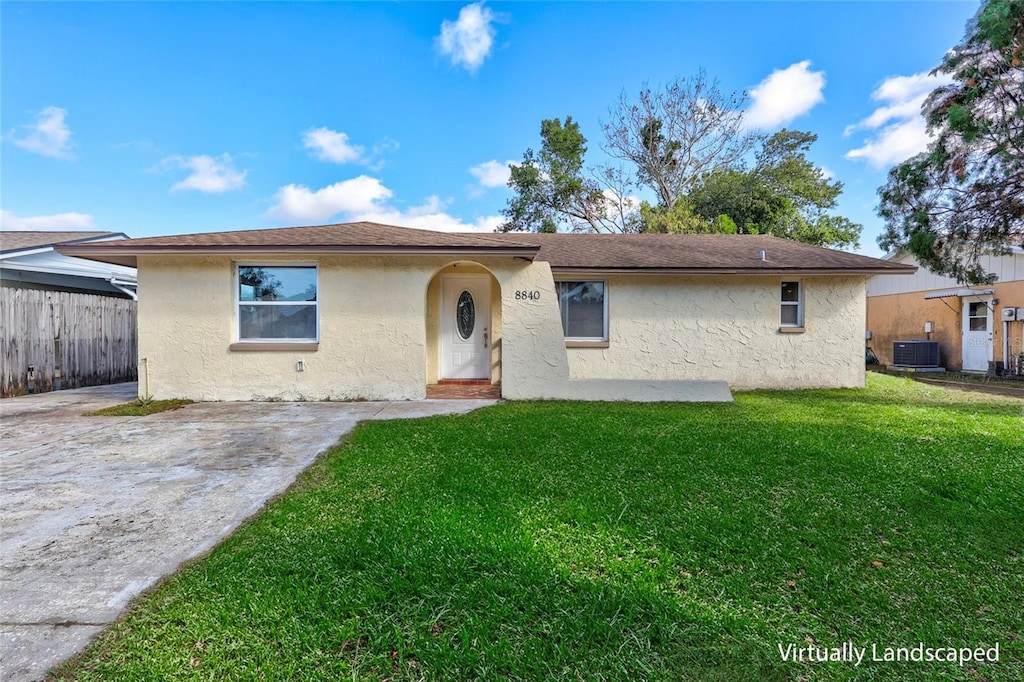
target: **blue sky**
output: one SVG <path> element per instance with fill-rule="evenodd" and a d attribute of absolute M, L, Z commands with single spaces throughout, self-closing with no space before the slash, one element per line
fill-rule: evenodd
<path fill-rule="evenodd" d="M 860 251 L 877 256 L 876 192 L 891 164 L 922 149 L 927 140 L 919 113 L 920 100 L 938 83 L 926 75 L 962 37 L 976 2 L 460 3 L 1 3 L 0 8 L 0 135 L 3 229 L 96 229 L 122 231 L 133 237 L 368 219 L 434 229 L 492 230 L 508 198 L 506 164 L 538 144 L 541 119 L 572 115 L 590 141 L 589 162 L 601 162 L 601 122 L 622 91 L 629 94 L 704 70 L 725 89 L 752 92 L 748 121 L 769 132 L 788 126 L 819 135 L 810 157 L 846 185 L 839 212 L 865 225 Z"/>

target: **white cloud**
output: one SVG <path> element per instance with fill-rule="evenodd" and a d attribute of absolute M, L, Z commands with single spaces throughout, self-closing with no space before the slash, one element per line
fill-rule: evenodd
<path fill-rule="evenodd" d="M 362 220 L 400 226 L 444 232 L 494 232 L 499 225 L 506 221 L 499 215 L 481 217 L 472 222 L 467 222 L 444 211 L 447 203 L 436 196 L 431 196 L 421 205 L 402 210 L 393 207 L 383 206 L 370 211 L 352 215 L 349 220 Z"/>
<path fill-rule="evenodd" d="M 266 213 L 267 217 L 284 222 L 318 223 L 327 221 L 341 214 L 351 215 L 377 210 L 378 202 L 387 200 L 393 195 L 392 191 L 383 185 L 379 179 L 362 175 L 355 178 L 335 183 L 317 190 L 312 190 L 305 186 L 292 184 L 280 188 L 274 197 L 275 203 Z"/>
<path fill-rule="evenodd" d="M 852 160 L 863 159 L 873 167 L 880 169 L 892 164 L 899 163 L 925 150 L 931 139 L 926 130 L 926 125 L 920 109 L 931 90 L 951 82 L 949 75 L 931 76 L 925 72 L 907 76 L 896 76 L 888 78 L 872 93 L 871 98 L 883 104 L 861 122 L 845 127 L 844 136 L 848 136 L 859 130 L 876 131 L 861 146 L 848 152 L 845 157 Z"/>
<path fill-rule="evenodd" d="M 303 136 L 303 144 L 305 148 L 311 150 L 317 159 L 338 164 L 357 163 L 366 167 L 373 171 L 378 171 L 386 165 L 386 156 L 393 153 L 399 149 L 399 142 L 386 137 L 373 145 L 369 151 L 363 146 L 351 143 L 348 134 L 324 127 L 308 130 Z"/>
<path fill-rule="evenodd" d="M 0 210 L 0 227 L 6 230 L 17 231 L 45 231 L 64 230 L 69 231 L 93 229 L 93 217 L 87 214 L 72 212 L 60 214 L 25 217 L 17 216 L 14 212 L 6 210 Z"/>
<path fill-rule="evenodd" d="M 366 149 L 361 146 L 350 144 L 348 135 L 343 132 L 334 131 L 325 127 L 320 127 L 306 132 L 303 137 L 304 147 L 313 151 L 316 157 L 320 160 L 341 164 L 361 161 Z"/>
<path fill-rule="evenodd" d="M 517 161 L 511 160 L 501 163 L 496 160 L 490 160 L 474 166 L 469 169 L 470 174 L 477 178 L 480 186 L 487 188 L 506 187 L 510 177 L 510 165 L 516 165 Z"/>
<path fill-rule="evenodd" d="M 925 150 L 931 139 L 927 132 L 924 117 L 913 118 L 886 126 L 861 146 L 848 152 L 845 157 L 852 160 L 864 159 L 874 168 L 881 169 L 908 159 Z"/>
<path fill-rule="evenodd" d="M 744 121 L 747 127 L 759 129 L 773 129 L 782 126 L 807 113 L 816 105 L 824 101 L 823 90 L 826 82 L 824 71 L 810 71 L 810 60 L 805 60 L 780 70 L 775 70 L 750 91 L 751 107 L 745 112 Z"/>
<path fill-rule="evenodd" d="M 494 13 L 481 2 L 463 6 L 457 20 L 453 22 L 448 20 L 443 21 L 440 34 L 436 40 L 441 53 L 450 58 L 452 65 L 464 67 L 469 72 L 475 72 L 489 55 L 492 49 L 496 32 L 493 23 L 495 19 Z"/>
<path fill-rule="evenodd" d="M 291 184 L 279 189 L 274 198 L 275 203 L 265 215 L 270 219 L 284 223 L 316 224 L 334 221 L 365 221 L 446 232 L 468 231 L 477 232 L 492 232 L 505 220 L 500 215 L 484 216 L 472 222 L 466 222 L 445 212 L 447 202 L 436 196 L 431 196 L 421 205 L 401 209 L 388 204 L 394 193 L 378 179 L 363 175 L 315 190 L 303 186 Z"/>
<path fill-rule="evenodd" d="M 22 125 L 9 132 L 8 139 L 15 145 L 30 152 L 56 158 L 73 159 L 71 151 L 71 131 L 65 120 L 67 113 L 65 109 L 54 106 L 49 106 L 39 112 L 34 123 Z"/>
<path fill-rule="evenodd" d="M 238 189 L 245 185 L 245 178 L 248 171 L 240 171 L 234 168 L 232 157 L 228 154 L 223 154 L 217 157 L 207 155 L 187 156 L 177 155 L 166 158 L 161 162 L 159 169 L 179 168 L 190 170 L 190 175 L 171 187 L 171 191 L 194 190 L 206 193 L 222 193 Z"/>

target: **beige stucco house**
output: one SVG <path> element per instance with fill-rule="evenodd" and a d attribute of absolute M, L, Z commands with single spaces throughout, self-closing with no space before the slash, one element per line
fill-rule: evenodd
<path fill-rule="evenodd" d="M 619 235 L 443 233 L 366 223 L 345 224 L 148 238 L 119 243 L 73 245 L 63 249 L 66 254 L 138 267 L 140 395 L 215 400 L 421 399 L 437 382 L 477 380 L 500 386 L 501 396 L 512 399 L 730 400 L 729 388 L 862 387 L 864 380 L 865 280 L 871 274 L 912 272 L 914 267 L 764 236 L 736 235 Z"/>
<path fill-rule="evenodd" d="M 982 257 L 981 266 L 997 278 L 993 285 L 966 286 L 949 277 L 936 274 L 922 267 L 910 277 L 881 274 L 871 277 L 868 282 L 867 315 L 872 347 L 882 364 L 893 364 L 893 342 L 915 339 L 936 341 L 939 349 L 938 364 L 948 370 L 971 372 L 986 372 L 990 362 L 1002 362 L 1005 369 L 1015 368 L 1020 354 L 1024 349 L 1024 249 L 1012 246 L 1007 254 L 990 254 Z M 917 262 L 909 253 L 887 255 L 888 262 L 917 266 Z"/>

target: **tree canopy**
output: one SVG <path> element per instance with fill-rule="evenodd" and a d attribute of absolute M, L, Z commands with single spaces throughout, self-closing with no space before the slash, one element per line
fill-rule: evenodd
<path fill-rule="evenodd" d="M 990 283 L 995 278 L 980 265 L 979 257 L 985 253 L 1003 253 L 1008 245 L 1024 246 L 1024 0 L 986 0 L 968 26 L 964 40 L 949 52 L 933 73 L 949 74 L 954 81 L 933 91 L 922 106 L 929 132 L 936 136 L 927 151 L 889 170 L 887 184 L 880 188 L 879 214 L 886 220 L 886 231 L 879 237 L 879 245 L 888 250 L 907 250 L 934 273 L 947 274 L 965 283 Z"/>
<path fill-rule="evenodd" d="M 828 179 L 823 171 L 806 158 L 806 152 L 818 137 L 812 133 L 784 129 L 767 138 L 755 155 L 755 163 L 749 170 L 728 168 L 714 170 L 702 177 L 688 199 L 695 213 L 706 220 L 713 221 L 721 216 L 728 217 L 740 233 L 767 234 L 817 245 L 848 246 L 857 244 L 861 226 L 831 213 L 842 190 L 842 183 Z"/>
<path fill-rule="evenodd" d="M 623 92 L 617 103 L 610 111 L 610 120 L 604 125 L 605 149 L 609 155 L 635 166 L 638 183 L 653 190 L 661 206 L 671 206 L 688 192 L 703 174 L 715 169 L 728 168 L 738 164 L 759 140 L 759 135 L 743 130 L 742 109 L 747 99 L 745 94 L 725 93 L 701 71 L 695 77 L 679 79 L 663 87 L 652 88 L 645 85 L 635 99 Z"/>
<path fill-rule="evenodd" d="M 624 165 L 586 167 L 587 141 L 571 117 L 542 121 L 540 153 L 527 150 L 520 164 L 512 166 L 509 186 L 516 192 L 504 211 L 506 220 L 499 230 L 694 233 L 744 233 L 769 234 L 819 245 L 856 246 L 861 226 L 832 213 L 843 184 L 828 179 L 805 155 L 817 137 L 809 132 L 782 130 L 768 137 L 745 130 L 742 120 L 745 95 L 726 95 L 702 73 L 658 89 L 644 87 L 635 101 L 622 94 L 603 129 L 605 136 L 604 152 Z M 647 191 L 656 197 L 654 203 L 639 200 L 638 194 Z"/>
<path fill-rule="evenodd" d="M 507 220 L 498 230 L 505 231 L 555 232 L 562 228 L 577 231 L 612 232 L 627 231 L 632 211 L 623 198 L 625 194 L 613 190 L 614 174 L 609 170 L 604 173 L 604 187 L 598 177 L 585 171 L 586 140 L 571 117 L 566 117 L 564 125 L 558 118 L 541 121 L 542 146 L 539 154 L 528 148 L 520 164 L 511 166 L 509 185 L 516 193 L 503 212 Z"/>

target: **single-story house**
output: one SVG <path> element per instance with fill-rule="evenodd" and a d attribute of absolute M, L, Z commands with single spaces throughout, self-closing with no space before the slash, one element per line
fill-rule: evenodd
<path fill-rule="evenodd" d="M 444 233 L 360 222 L 347 224 L 183 235 L 61 247 L 62 253 L 138 268 L 140 393 L 158 398 L 183 397 L 202 400 L 420 399 L 438 381 L 481 380 L 500 386 L 501 396 L 512 399 L 552 398 L 658 400 L 730 398 L 727 388 L 863 387 L 864 380 L 865 281 L 872 274 L 914 272 L 911 266 L 765 236 L 737 235 L 645 235 Z"/>
<path fill-rule="evenodd" d="M 949 371 L 986 372 L 991 361 L 1002 362 L 1007 370 L 1015 366 L 1014 361 L 1024 348 L 1024 248 L 1011 247 L 1008 254 L 993 254 L 982 257 L 981 267 L 997 276 L 997 282 L 991 285 L 966 286 L 949 277 L 921 268 L 911 277 L 877 274 L 868 280 L 867 301 L 867 328 L 870 332 L 872 348 L 882 364 L 894 364 L 893 343 L 910 340 L 930 340 L 938 343 L 938 364 Z M 886 262 L 915 266 L 919 264 L 909 253 L 897 253 L 886 256 Z"/>
<path fill-rule="evenodd" d="M 137 371 L 136 306 L 136 272 L 134 267 L 99 262 L 60 254 L 55 248 L 62 244 L 97 244 L 128 239 L 123 233 L 96 231 L 0 231 L 0 396 L 135 380 Z"/>

